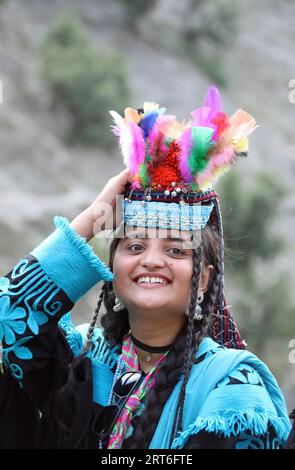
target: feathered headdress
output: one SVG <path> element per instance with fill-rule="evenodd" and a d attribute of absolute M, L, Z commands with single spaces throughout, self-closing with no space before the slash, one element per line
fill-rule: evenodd
<path fill-rule="evenodd" d="M 191 117 L 187 122 L 179 123 L 174 115 L 165 115 L 166 109 L 153 102 L 144 103 L 143 109 L 137 110 L 130 108 L 125 108 L 125 116 L 121 117 L 116 111 L 110 111 L 114 121 L 113 132 L 118 138 L 125 165 L 130 169 L 134 178 L 132 189 L 144 189 L 149 188 L 173 192 L 172 182 L 176 183 L 181 189 L 185 188 L 189 191 L 199 192 L 212 188 L 221 175 L 227 172 L 239 156 L 246 156 L 248 151 L 248 136 L 256 127 L 254 117 L 239 108 L 231 117 L 223 112 L 221 99 L 218 89 L 214 86 L 210 86 L 206 97 L 203 106 L 191 112 Z"/>
<path fill-rule="evenodd" d="M 130 190 L 126 191 L 123 203 L 124 223 L 128 225 L 186 230 L 192 231 L 204 228 L 208 222 L 215 225 L 220 235 L 220 257 L 221 265 L 220 280 L 216 300 L 218 312 L 213 321 L 213 338 L 224 346 L 244 349 L 244 343 L 226 304 L 224 292 L 224 269 L 223 264 L 224 254 L 222 220 L 218 197 L 213 188 L 220 176 L 228 171 L 240 156 L 248 156 L 248 136 L 256 127 L 254 117 L 239 108 L 230 118 L 223 110 L 220 94 L 215 86 L 210 86 L 203 106 L 192 111 L 188 122 L 179 123 L 174 115 L 165 115 L 166 108 L 159 108 L 158 104 L 151 102 L 144 103 L 143 109 L 136 110 L 131 108 L 125 109 L 125 116 L 121 117 L 116 111 L 110 111 L 114 121 L 113 132 L 118 138 L 125 165 L 129 168 L 134 178 Z"/>

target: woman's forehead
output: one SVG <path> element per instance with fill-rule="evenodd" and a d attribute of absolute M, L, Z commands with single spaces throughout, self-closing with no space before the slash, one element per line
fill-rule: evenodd
<path fill-rule="evenodd" d="M 125 228 L 125 238 L 129 239 L 136 238 L 151 238 L 172 239 L 176 240 L 178 239 L 186 241 L 190 241 L 197 235 L 196 232 L 189 231 L 185 230 L 171 229 L 166 229 L 151 227 L 134 227 L 126 225 Z"/>
<path fill-rule="evenodd" d="M 191 233 L 187 231 L 181 231 L 174 229 L 160 229 L 152 227 L 136 227 L 126 226 L 125 235 L 128 238 L 177 238 L 190 239 Z"/>

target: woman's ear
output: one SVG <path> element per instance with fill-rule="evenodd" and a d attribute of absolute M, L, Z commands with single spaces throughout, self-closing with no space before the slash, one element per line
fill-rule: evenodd
<path fill-rule="evenodd" d="M 214 269 L 213 265 L 210 265 L 203 267 L 201 273 L 199 283 L 199 290 L 204 292 L 205 293 L 207 291 L 209 283 L 210 278 L 212 273 L 213 273 Z"/>

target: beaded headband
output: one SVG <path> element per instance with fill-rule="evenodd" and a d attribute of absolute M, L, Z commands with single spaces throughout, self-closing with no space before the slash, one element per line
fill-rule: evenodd
<path fill-rule="evenodd" d="M 223 260 L 224 256 L 222 221 L 218 197 L 213 188 L 220 176 L 230 170 L 239 157 L 246 157 L 248 153 L 248 136 L 257 126 L 253 117 L 241 109 L 237 110 L 231 117 L 224 113 L 219 92 L 215 86 L 210 86 L 203 106 L 192 111 L 190 119 L 181 123 L 172 115 L 165 115 L 166 109 L 153 102 L 145 102 L 142 109 L 125 108 L 124 118 L 114 111 L 109 111 L 114 121 L 112 129 L 119 142 L 125 165 L 129 168 L 133 178 L 130 188 L 126 191 L 122 202 L 123 220 L 126 225 L 195 231 L 211 223 L 217 227 L 221 239 L 220 256 L 222 266 L 221 281 L 218 293 L 218 315 L 213 324 L 214 339 L 227 347 L 244 348 L 244 344 L 226 305 L 224 294 Z"/>

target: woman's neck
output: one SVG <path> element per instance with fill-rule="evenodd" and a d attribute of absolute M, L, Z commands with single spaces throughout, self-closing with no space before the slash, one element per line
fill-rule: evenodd
<path fill-rule="evenodd" d="M 147 351 L 149 345 L 152 348 L 158 347 L 159 348 L 169 346 L 174 343 L 176 337 L 183 327 L 185 317 L 171 318 L 169 322 L 162 322 L 151 320 L 142 319 L 137 316 L 129 315 L 129 323 L 132 336 L 139 342 L 144 344 L 145 346 L 135 345 L 136 350 L 141 369 L 145 372 L 149 372 L 155 364 L 164 353 L 165 352 L 157 352 Z"/>

